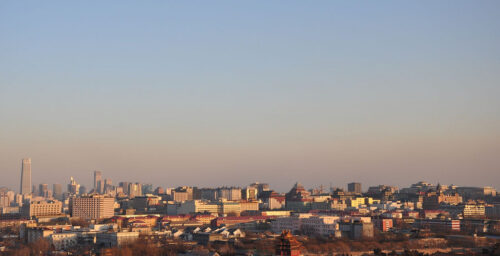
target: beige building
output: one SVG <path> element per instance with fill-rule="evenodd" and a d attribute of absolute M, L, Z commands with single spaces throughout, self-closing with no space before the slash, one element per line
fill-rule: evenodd
<path fill-rule="evenodd" d="M 257 187 L 253 186 L 249 186 L 242 190 L 243 199 L 248 200 L 256 200 L 258 195 L 258 191 Z"/>
<path fill-rule="evenodd" d="M 237 201 L 241 200 L 241 193 L 242 193 L 240 188 L 229 187 L 222 187 L 224 188 L 219 188 L 217 192 L 218 196 L 218 199 L 223 199 L 233 201 Z"/>
<path fill-rule="evenodd" d="M 278 218 L 274 221 L 271 224 L 271 228 L 274 233 L 280 233 L 284 230 L 290 230 L 291 232 L 295 232 L 301 230 L 302 226 L 302 220 L 306 218 L 309 218 L 313 216 L 312 214 L 297 214 L 297 215 L 286 217 Z"/>
<path fill-rule="evenodd" d="M 177 209 L 177 214 L 203 213 L 227 214 L 231 214 L 240 215 L 242 208 L 242 204 L 238 201 L 230 201 L 222 200 L 218 202 L 211 202 L 200 200 L 189 200 L 181 203 Z M 258 209 L 258 202 L 244 202 L 245 209 L 249 210 L 253 210 Z"/>
<path fill-rule="evenodd" d="M 461 196 L 457 193 L 449 194 L 445 194 L 438 191 L 439 192 L 430 192 L 424 197 L 423 204 L 423 208 L 426 209 L 438 209 L 438 207 L 442 204 L 458 205 L 458 204 L 462 203 L 463 200 Z"/>
<path fill-rule="evenodd" d="M 23 217 L 27 217 L 28 218 L 32 217 L 49 216 L 58 215 L 62 213 L 62 202 L 55 200 L 51 200 L 53 201 L 33 201 L 29 203 L 25 203 L 22 208 L 21 212 Z"/>
<path fill-rule="evenodd" d="M 258 211 L 259 209 L 259 202 L 257 201 L 247 201 L 243 200 L 239 202 L 241 203 L 240 204 L 241 212 L 248 211 Z"/>
<path fill-rule="evenodd" d="M 339 228 L 340 216 L 312 216 L 310 217 L 301 219 L 302 230 L 304 234 L 315 235 L 319 235 L 326 236 L 333 235 L 340 238 L 341 234 Z"/>
<path fill-rule="evenodd" d="M 130 197 L 132 198 L 137 196 L 141 196 L 142 194 L 142 188 L 141 184 L 137 183 L 131 183 L 129 184 L 128 185 L 128 192 Z"/>
<path fill-rule="evenodd" d="M 480 204 L 467 204 L 463 205 L 463 217 L 466 218 L 481 218 L 485 217 L 485 206 Z"/>
<path fill-rule="evenodd" d="M 241 211 L 241 206 L 240 202 L 230 201 L 225 201 L 223 200 L 219 202 L 219 214 L 227 215 L 228 214 L 240 215 Z"/>
<path fill-rule="evenodd" d="M 109 218 L 114 216 L 114 198 L 102 195 L 90 195 L 86 196 L 78 197 L 71 198 L 70 207 L 71 217 L 79 217 L 85 219 L 98 219 Z"/>
<path fill-rule="evenodd" d="M 190 201 L 186 201 L 182 202 L 177 210 L 177 214 L 203 213 L 205 212 L 212 213 L 218 213 L 219 209 L 219 208 L 218 204 L 214 203 L 210 203 L 206 201 L 198 200 L 188 200 Z"/>
<path fill-rule="evenodd" d="M 0 207 L 9 207 L 10 205 L 10 201 L 9 197 L 6 193 L 0 192 Z"/>
<path fill-rule="evenodd" d="M 172 193 L 172 197 L 175 202 L 181 202 L 189 200 L 189 196 L 188 192 L 182 191 L 173 191 Z"/>

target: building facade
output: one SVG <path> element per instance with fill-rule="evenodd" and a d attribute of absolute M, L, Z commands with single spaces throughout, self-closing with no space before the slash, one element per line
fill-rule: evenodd
<path fill-rule="evenodd" d="M 98 193 L 102 193 L 102 175 L 101 171 L 96 171 L 98 170 L 94 171 L 94 182 L 93 186 L 94 192 Z"/>
<path fill-rule="evenodd" d="M 75 197 L 71 198 L 70 203 L 71 208 L 70 211 L 72 217 L 78 217 L 89 220 L 94 219 L 98 219 L 109 218 L 114 216 L 114 198 L 101 195 L 87 195 L 89 196 Z"/>
<path fill-rule="evenodd" d="M 33 201 L 29 203 L 25 203 L 22 208 L 21 213 L 22 216 L 28 218 L 34 217 L 51 216 L 58 215 L 62 213 L 62 202 L 54 200 L 52 201 Z"/>
<path fill-rule="evenodd" d="M 359 194 L 363 193 L 362 192 L 362 190 L 361 183 L 353 182 L 348 184 L 348 192 Z"/>

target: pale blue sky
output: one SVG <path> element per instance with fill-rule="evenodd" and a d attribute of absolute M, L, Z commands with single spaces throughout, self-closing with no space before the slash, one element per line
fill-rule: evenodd
<path fill-rule="evenodd" d="M 293 1 L 1 1 L 0 7 L 0 184 L 18 189 L 21 158 L 32 157 L 34 183 L 67 183 L 71 174 L 84 184 L 90 184 L 92 170 L 99 169 L 114 181 L 142 181 L 166 186 L 189 185 L 242 185 L 255 181 L 266 181 L 280 190 L 286 190 L 297 180 L 309 187 L 316 184 L 343 186 L 347 182 L 355 180 L 368 184 L 406 185 L 421 180 L 446 183 L 500 186 L 500 3 L 496 1 L 381 1 L 373 2 Z"/>

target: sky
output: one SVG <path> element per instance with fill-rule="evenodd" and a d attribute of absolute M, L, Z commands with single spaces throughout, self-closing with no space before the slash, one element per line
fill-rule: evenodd
<path fill-rule="evenodd" d="M 32 183 L 69 183 L 70 175 L 89 188 L 94 170 L 99 170 L 114 182 L 134 181 L 168 187 L 187 185 L 203 187 L 229 185 L 243 186 L 256 181 L 266 182 L 279 191 L 288 191 L 297 180 L 309 188 L 323 186 L 345 187 L 347 182 L 358 181 L 366 188 L 371 185 L 384 184 L 404 187 L 421 180 L 433 183 L 500 187 L 500 1 L 135 1 L 0 1 L 0 185 L 19 190 L 21 158 L 32 157 Z"/>

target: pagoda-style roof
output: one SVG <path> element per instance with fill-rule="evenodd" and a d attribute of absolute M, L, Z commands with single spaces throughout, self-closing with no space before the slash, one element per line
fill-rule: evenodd
<path fill-rule="evenodd" d="M 279 255 L 300 255 L 300 251 L 302 247 L 302 245 L 290 231 L 291 230 L 283 230 L 281 235 L 277 238 L 276 247 L 276 254 Z"/>

